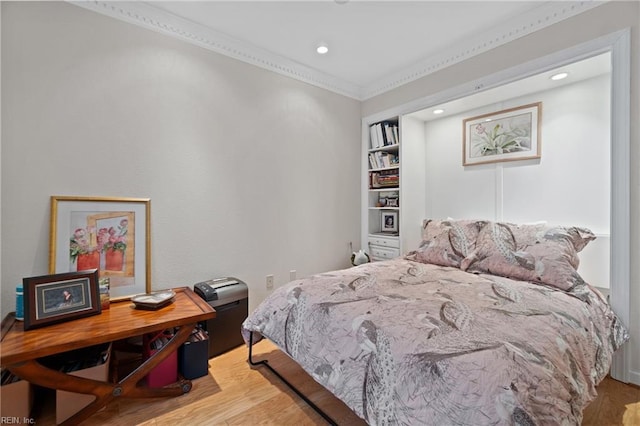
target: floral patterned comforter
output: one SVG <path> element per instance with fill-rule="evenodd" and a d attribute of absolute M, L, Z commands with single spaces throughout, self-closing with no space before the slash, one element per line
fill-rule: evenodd
<path fill-rule="evenodd" d="M 596 396 L 595 387 L 608 372 L 613 352 L 629 337 L 600 294 L 586 285 L 581 285 L 568 292 L 540 285 L 489 275 L 467 273 L 455 268 L 419 263 L 400 258 L 317 275 L 281 286 L 257 308 L 242 325 L 246 341 L 251 330 L 270 339 L 295 360 L 316 380 L 343 401 L 358 415 L 373 425 L 402 424 L 425 425 L 488 425 L 580 424 L 584 407 Z"/>

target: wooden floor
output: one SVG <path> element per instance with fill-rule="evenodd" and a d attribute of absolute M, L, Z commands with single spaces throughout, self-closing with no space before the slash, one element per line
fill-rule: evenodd
<path fill-rule="evenodd" d="M 243 425 L 326 425 L 325 421 L 269 371 L 263 367 L 253 369 L 247 364 L 247 347 L 241 347 L 209 360 L 209 375 L 195 380 L 191 393 L 172 399 L 121 400 L 112 404 L 86 421 L 83 425 Z M 596 426 L 621 425 L 640 426 L 640 388 L 623 384 L 607 377 L 598 388 L 598 398 L 586 409 L 583 425 Z M 365 422 L 308 376 L 294 363 L 269 342 L 264 341 L 255 346 L 256 359 L 268 358 L 271 364 L 297 386 L 340 425 L 365 425 Z M 43 426 L 55 424 L 54 404 L 49 401 L 36 412 L 36 424 Z"/>

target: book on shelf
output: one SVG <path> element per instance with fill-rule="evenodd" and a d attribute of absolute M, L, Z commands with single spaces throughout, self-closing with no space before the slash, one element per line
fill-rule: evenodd
<path fill-rule="evenodd" d="M 396 125 L 392 123 L 385 123 L 385 133 L 387 144 L 388 145 L 394 145 L 398 143 L 398 140 L 396 136 L 397 132 L 397 125 Z"/>
<path fill-rule="evenodd" d="M 397 166 L 399 162 L 398 156 L 396 154 L 387 152 L 377 151 L 369 154 L 369 159 L 370 167 L 373 169 L 385 168 Z"/>
<path fill-rule="evenodd" d="M 370 145 L 371 149 L 376 149 L 380 147 L 380 145 L 378 139 L 376 126 L 375 124 L 370 126 Z"/>
<path fill-rule="evenodd" d="M 381 147 L 388 145 L 387 144 L 384 131 L 383 130 L 382 123 L 377 123 L 376 125 L 376 129 L 378 137 L 378 141 L 381 142 L 380 148 Z"/>
<path fill-rule="evenodd" d="M 399 187 L 399 174 L 397 169 L 393 169 L 391 170 L 383 170 L 379 172 L 373 172 L 369 173 L 370 181 L 370 188 L 376 189 L 378 188 L 395 187 Z"/>
<path fill-rule="evenodd" d="M 393 122 L 379 122 L 381 123 L 376 123 L 370 126 L 370 143 L 371 149 L 378 149 L 386 146 L 398 144 L 399 143 L 398 130 L 398 125 Z"/>

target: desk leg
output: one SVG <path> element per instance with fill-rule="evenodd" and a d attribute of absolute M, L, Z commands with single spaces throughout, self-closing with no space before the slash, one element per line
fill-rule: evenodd
<path fill-rule="evenodd" d="M 95 395 L 96 399 L 62 424 L 66 425 L 74 425 L 79 423 L 104 406 L 114 398 L 113 391 L 114 385 L 109 383 L 75 376 L 63 373 L 59 371 L 50 369 L 37 362 L 36 360 L 30 360 L 23 363 L 9 366 L 10 371 L 23 379 L 35 384 L 53 389 L 86 394 L 90 394 Z"/>
<path fill-rule="evenodd" d="M 86 419 L 109 402 L 118 397 L 158 397 L 177 396 L 190 391 L 192 385 L 190 380 L 183 379 L 173 384 L 160 388 L 148 388 L 138 384 L 148 373 L 187 340 L 196 324 L 181 326 L 179 330 L 167 344 L 144 362 L 134 371 L 116 384 L 89 379 L 75 376 L 47 368 L 34 360 L 8 366 L 9 370 L 21 378 L 34 384 L 58 390 L 94 395 L 96 399 L 77 413 L 65 421 L 62 425 L 75 425 Z"/>

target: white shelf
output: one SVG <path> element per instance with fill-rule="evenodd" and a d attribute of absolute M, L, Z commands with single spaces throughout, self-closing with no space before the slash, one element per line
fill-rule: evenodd
<path fill-rule="evenodd" d="M 395 151 L 399 150 L 399 148 L 400 144 L 395 144 L 391 145 L 387 145 L 379 148 L 371 148 L 367 151 L 370 153 L 372 152 L 383 151 Z"/>
<path fill-rule="evenodd" d="M 399 191 L 399 187 L 390 187 L 388 188 L 370 188 L 369 191 L 372 192 L 386 192 Z"/>
<path fill-rule="evenodd" d="M 383 227 L 381 223 L 385 215 L 394 217 L 395 227 L 399 232 L 400 215 L 401 207 L 374 207 L 379 198 L 386 196 L 377 194 L 392 193 L 399 198 L 401 183 L 398 178 L 397 185 L 393 186 L 374 188 L 368 187 L 364 199 L 366 203 L 363 206 L 365 214 L 364 221 L 363 247 L 366 247 L 371 258 L 375 260 L 384 260 L 399 256 L 401 244 L 400 232 L 394 233 L 387 233 L 381 232 Z M 365 177 L 370 186 L 373 179 L 377 179 L 378 176 L 387 174 L 400 177 L 402 172 L 400 158 L 402 142 L 399 138 L 399 117 L 395 117 L 376 123 L 369 123 L 366 130 L 363 134 L 365 138 L 364 142 L 366 149 L 363 160 L 368 160 L 368 166 L 365 173 Z M 371 148 L 374 131 L 372 129 L 380 127 L 378 123 L 387 128 L 393 136 L 396 143 L 375 148 Z M 381 152 L 393 156 L 393 162 L 383 162 L 376 160 L 379 155 L 384 158 L 385 154 L 375 154 Z M 390 164 L 385 167 L 371 167 L 382 164 Z"/>
<path fill-rule="evenodd" d="M 361 247 L 367 249 L 371 258 L 380 260 L 399 256 L 417 248 L 421 241 L 421 224 L 427 213 L 425 171 L 425 127 L 422 121 L 406 115 L 399 115 L 387 117 L 376 115 L 362 121 L 362 162 Z M 395 144 L 372 148 L 371 138 L 375 136 L 372 127 L 379 123 L 395 127 L 393 131 Z M 389 187 L 371 188 L 372 174 L 380 174 L 389 173 L 395 175 L 396 171 L 399 177 L 397 186 Z M 371 156 L 380 152 L 398 157 L 391 167 L 372 168 Z M 398 235 L 391 235 L 380 233 L 383 227 L 381 223 L 383 216 L 388 213 L 394 215 L 397 222 Z M 398 197 L 398 207 L 375 207 L 380 198 L 386 198 L 386 193 Z M 381 165 L 379 161 L 372 165 Z"/>
<path fill-rule="evenodd" d="M 377 172 L 389 170 L 398 170 L 400 169 L 400 165 L 399 164 L 392 166 L 388 167 L 371 169 L 367 170 L 370 172 Z"/>

